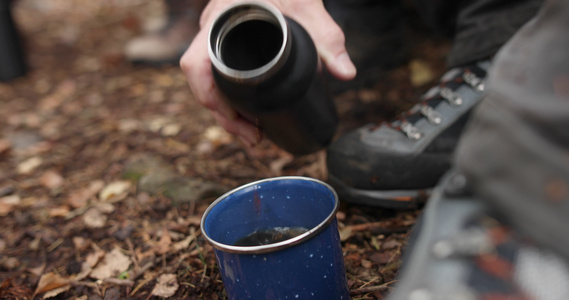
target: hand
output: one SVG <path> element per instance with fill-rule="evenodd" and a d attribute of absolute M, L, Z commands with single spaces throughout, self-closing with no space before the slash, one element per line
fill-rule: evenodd
<path fill-rule="evenodd" d="M 181 59 L 180 65 L 187 77 L 189 85 L 195 97 L 202 105 L 211 110 L 214 117 L 221 126 L 230 133 L 236 135 L 248 146 L 252 146 L 258 143 L 261 137 L 256 127 L 243 118 L 224 101 L 224 96 L 217 88 L 213 78 L 207 46 L 207 36 L 212 22 L 222 10 L 232 4 L 242 2 L 242 0 L 211 0 L 202 13 L 200 21 L 200 31 L 196 36 L 190 46 Z M 302 25 L 312 37 L 320 57 L 330 73 L 341 80 L 349 80 L 355 78 L 356 70 L 348 55 L 344 45 L 345 39 L 343 32 L 327 12 L 324 7 L 322 0 L 264 0 L 273 4 L 285 15 L 293 19 Z"/>

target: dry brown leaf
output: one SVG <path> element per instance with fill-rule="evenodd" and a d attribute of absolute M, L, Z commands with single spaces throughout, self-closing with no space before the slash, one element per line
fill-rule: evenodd
<path fill-rule="evenodd" d="M 373 263 L 371 261 L 364 259 L 362 259 L 360 263 L 361 263 L 361 266 L 367 269 L 370 269 L 372 267 Z"/>
<path fill-rule="evenodd" d="M 414 59 L 409 63 L 409 67 L 411 72 L 410 76 L 410 80 L 413 86 L 418 87 L 428 83 L 434 79 L 434 74 L 430 67 L 426 63 L 426 62 L 422 60 L 418 60 Z"/>
<path fill-rule="evenodd" d="M 153 289 L 151 294 L 154 296 L 168 298 L 174 295 L 178 289 L 179 285 L 177 282 L 177 278 L 175 274 L 163 274 L 158 278 L 158 282 Z"/>
<path fill-rule="evenodd" d="M 42 110 L 52 110 L 60 106 L 69 96 L 75 92 L 76 86 L 74 80 L 68 79 L 58 85 L 53 93 L 39 100 L 38 105 Z"/>
<path fill-rule="evenodd" d="M 14 206 L 4 203 L 0 202 L 0 216 L 6 216 L 13 211 Z"/>
<path fill-rule="evenodd" d="M 181 125 L 177 124 L 167 124 L 162 128 L 161 132 L 163 136 L 168 136 L 166 137 L 175 136 L 181 131 Z"/>
<path fill-rule="evenodd" d="M 207 141 L 211 142 L 215 147 L 231 143 L 233 141 L 233 137 L 228 133 L 220 126 L 215 125 L 215 126 L 208 127 L 202 135 L 202 138 Z"/>
<path fill-rule="evenodd" d="M 116 181 L 109 184 L 103 188 L 99 194 L 99 199 L 102 201 L 106 201 L 115 202 L 123 199 L 128 195 L 128 191 L 132 184 L 128 181 Z"/>
<path fill-rule="evenodd" d="M 76 250 L 79 251 L 83 251 L 87 249 L 91 244 L 91 241 L 82 237 L 78 236 L 74 236 L 72 239 L 72 241 Z"/>
<path fill-rule="evenodd" d="M 30 250 L 37 251 L 39 249 L 41 240 L 41 236 L 39 235 L 38 235 L 34 238 L 35 239 L 31 241 L 28 246 Z"/>
<path fill-rule="evenodd" d="M 174 244 L 172 247 L 175 252 L 188 248 L 191 243 L 195 238 L 195 235 L 189 235 L 189 236 L 182 240 Z"/>
<path fill-rule="evenodd" d="M 370 260 L 378 264 L 384 264 L 388 263 L 391 259 L 393 255 L 389 252 L 376 252 L 370 256 Z"/>
<path fill-rule="evenodd" d="M 80 273 L 76 274 L 75 275 L 73 278 L 74 281 L 80 281 L 84 279 L 88 276 L 89 276 L 92 270 L 92 266 L 86 261 L 82 263 Z"/>
<path fill-rule="evenodd" d="M 91 272 L 89 277 L 102 280 L 106 278 L 114 277 L 123 272 L 128 270 L 131 263 L 129 257 L 123 254 L 119 248 L 115 248 L 110 252 L 105 254 L 103 258 Z"/>
<path fill-rule="evenodd" d="M 28 272 L 37 276 L 41 276 L 45 270 L 46 265 L 45 262 L 40 265 L 34 268 L 27 268 L 27 270 Z"/>
<path fill-rule="evenodd" d="M 161 255 L 166 253 L 170 251 L 172 242 L 172 240 L 168 230 L 164 229 L 161 237 L 157 244 L 155 244 L 154 249 L 157 254 Z"/>
<path fill-rule="evenodd" d="M 68 284 L 67 285 L 57 288 L 51 290 L 44 293 L 46 294 L 43 295 L 43 299 L 46 299 L 54 297 L 70 289 L 72 285 Z"/>
<path fill-rule="evenodd" d="M 65 201 L 69 205 L 74 208 L 78 208 L 85 207 L 87 204 L 89 199 L 95 196 L 104 186 L 104 182 L 100 180 L 95 180 L 90 183 L 88 187 L 73 191 Z"/>
<path fill-rule="evenodd" d="M 83 216 L 83 222 L 87 227 L 92 228 L 100 228 L 104 227 L 107 221 L 107 217 L 100 210 L 95 207 L 91 207 L 93 208 L 88 209 L 84 215 Z"/>
<path fill-rule="evenodd" d="M 62 176 L 58 173 L 54 171 L 50 170 L 51 171 L 46 171 L 39 179 L 40 184 L 45 187 L 50 189 L 54 189 L 59 187 L 62 185 L 64 180 Z"/>
<path fill-rule="evenodd" d="M 7 153 L 11 148 L 11 142 L 7 139 L 0 139 L 0 155 Z"/>
<path fill-rule="evenodd" d="M 93 247 L 95 250 L 96 251 L 89 254 L 88 254 L 85 260 L 91 267 L 93 267 L 98 264 L 98 263 L 105 255 L 105 251 L 104 251 L 96 246 L 95 244 Z"/>
<path fill-rule="evenodd" d="M 169 148 L 171 148 L 179 152 L 184 153 L 191 151 L 191 150 L 190 146 L 186 144 L 170 138 L 168 138 L 167 140 L 166 138 L 165 145 Z"/>
<path fill-rule="evenodd" d="M 49 212 L 50 217 L 63 217 L 67 216 L 70 210 L 68 206 L 66 205 L 62 205 L 64 206 L 61 206 L 53 208 L 50 209 Z"/>
<path fill-rule="evenodd" d="M 107 214 L 111 213 L 115 210 L 115 206 L 113 204 L 104 202 L 100 202 L 93 205 L 101 212 Z"/>
<path fill-rule="evenodd" d="M 353 232 L 350 226 L 346 226 L 346 227 L 340 229 L 340 233 L 339 231 L 341 241 L 345 241 L 349 239 L 352 236 Z"/>
<path fill-rule="evenodd" d="M 21 199 L 19 195 L 11 195 L 0 198 L 0 216 L 6 216 L 13 211 L 15 207 L 21 204 Z"/>
<path fill-rule="evenodd" d="M 0 262 L 0 266 L 9 270 L 11 270 L 15 269 L 20 266 L 21 263 L 20 262 L 18 258 L 14 257 L 3 257 L 1 261 Z"/>
<path fill-rule="evenodd" d="M 51 272 L 42 275 L 38 283 L 34 296 L 40 294 L 60 288 L 65 286 L 69 284 L 69 280 L 60 276 L 61 275 Z"/>
<path fill-rule="evenodd" d="M 278 176 L 282 175 L 284 167 L 289 164 L 294 160 L 294 156 L 290 155 L 285 155 L 281 157 L 274 160 L 270 163 L 269 167 L 271 171 L 274 176 Z"/>
<path fill-rule="evenodd" d="M 28 174 L 30 173 L 42 164 L 43 160 L 39 157 L 38 156 L 34 156 L 18 164 L 17 168 L 17 172 L 20 174 Z"/>
<path fill-rule="evenodd" d="M 200 225 L 201 223 L 201 216 L 195 215 L 191 216 L 189 216 L 189 217 L 185 219 L 184 224 L 191 225 Z"/>

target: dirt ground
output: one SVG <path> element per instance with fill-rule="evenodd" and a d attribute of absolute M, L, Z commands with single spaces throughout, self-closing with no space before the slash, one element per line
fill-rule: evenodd
<path fill-rule="evenodd" d="M 133 66 L 122 57 L 122 49 L 128 39 L 140 34 L 159 21 L 163 11 L 160 1 L 18 0 L 14 11 L 25 45 L 30 72 L 23 78 L 0 84 L 0 299 L 226 299 L 211 246 L 201 237 L 199 223 L 202 213 L 218 194 L 251 181 L 280 175 L 301 175 L 327 180 L 323 152 L 295 158 L 264 140 L 257 148 L 248 149 L 218 126 L 206 110 L 196 103 L 178 66 Z M 420 210 L 392 211 L 343 203 L 338 215 L 348 280 L 353 299 L 383 299 L 395 284 L 402 250 Z M 342 122 L 338 134 L 369 122 L 376 122 L 392 118 L 409 106 L 443 71 L 447 43 L 420 32 L 413 34 L 410 63 L 387 73 L 384 79 L 372 88 L 343 93 L 335 98 Z"/>

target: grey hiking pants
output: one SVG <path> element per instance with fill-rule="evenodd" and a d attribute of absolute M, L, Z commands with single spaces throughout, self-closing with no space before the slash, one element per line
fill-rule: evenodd
<path fill-rule="evenodd" d="M 546 2 L 536 17 L 525 25 L 497 54 L 488 78 L 488 94 L 475 110 L 456 152 L 455 165 L 468 178 L 473 190 L 505 217 L 515 227 L 542 245 L 555 251 L 569 261 L 569 141 L 569 0 L 553 0 Z"/>

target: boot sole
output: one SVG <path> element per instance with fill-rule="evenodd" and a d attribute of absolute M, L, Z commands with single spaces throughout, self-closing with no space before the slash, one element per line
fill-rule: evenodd
<path fill-rule="evenodd" d="M 328 181 L 335 189 L 341 201 L 348 203 L 358 204 L 393 209 L 416 209 L 426 202 L 426 199 L 430 196 L 432 189 L 400 190 L 366 190 L 353 188 L 346 185 L 332 175 L 328 173 Z"/>

